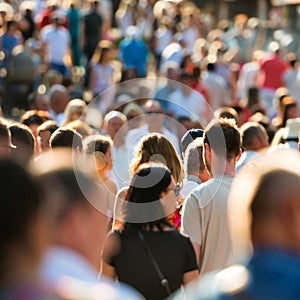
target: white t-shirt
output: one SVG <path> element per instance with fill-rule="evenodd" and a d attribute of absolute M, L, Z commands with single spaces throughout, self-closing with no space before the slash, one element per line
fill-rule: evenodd
<path fill-rule="evenodd" d="M 173 93 L 171 93 L 168 100 L 170 100 L 170 110 L 173 114 L 175 118 L 182 117 L 182 116 L 189 117 L 193 116 L 204 125 L 206 125 L 206 119 L 205 115 L 206 107 L 206 102 L 204 96 L 198 92 L 194 90 L 190 91 L 189 95 L 184 95 L 180 89 L 176 89 Z"/>
<path fill-rule="evenodd" d="M 64 58 L 67 53 L 69 47 L 70 41 L 70 35 L 68 31 L 68 30 L 61 26 L 58 28 L 51 24 L 46 26 L 41 30 L 41 40 L 47 44 L 46 53 L 46 59 L 48 62 L 60 64 L 64 64 Z"/>
<path fill-rule="evenodd" d="M 227 209 L 227 202 L 230 189 L 234 176 L 221 176 L 209 179 L 207 182 L 203 183 L 189 194 L 184 204 L 183 209 L 181 232 L 184 234 L 189 236 L 192 242 L 198 243 L 200 246 L 200 259 L 199 264 L 201 276 L 207 272 L 226 267 L 231 253 L 232 249 L 228 226 Z"/>

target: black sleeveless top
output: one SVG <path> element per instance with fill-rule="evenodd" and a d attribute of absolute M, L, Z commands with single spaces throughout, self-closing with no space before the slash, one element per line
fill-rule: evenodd
<path fill-rule="evenodd" d="M 117 235 L 120 241 L 120 251 L 107 263 L 115 268 L 117 276 L 120 281 L 130 285 L 136 289 L 147 299 L 152 299 L 157 300 L 166 298 L 168 295 L 165 289 L 162 285 L 158 274 L 142 242 L 138 236 L 137 231 L 133 228 L 129 228 L 124 231 L 115 231 L 113 234 Z M 195 255 L 193 247 L 189 239 L 180 234 L 177 230 L 165 231 L 151 231 L 141 230 L 145 240 L 164 276 L 168 281 L 172 292 L 178 289 L 183 282 L 183 274 L 198 269 Z"/>

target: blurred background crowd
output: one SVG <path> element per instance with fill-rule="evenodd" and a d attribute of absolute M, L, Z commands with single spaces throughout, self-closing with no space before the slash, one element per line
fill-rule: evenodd
<path fill-rule="evenodd" d="M 194 286 L 186 289 L 187 299 L 219 299 L 224 294 L 240 299 L 295 299 L 299 298 L 300 187 L 299 180 L 300 85 L 298 19 L 299 5 L 277 1 L 234 1 L 96 0 L 88 1 L 26 1 L 0 2 L 0 197 L 0 238 L 0 299 L 163 299 L 175 292 L 175 298 L 182 299 L 182 287 L 194 281 Z M 224 273 L 206 277 L 207 273 L 229 267 L 233 262 L 240 263 L 236 269 L 231 267 Z M 251 260 L 238 259 L 246 253 Z"/>

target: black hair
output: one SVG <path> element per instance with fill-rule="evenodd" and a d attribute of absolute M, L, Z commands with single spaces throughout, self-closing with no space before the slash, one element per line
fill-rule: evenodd
<path fill-rule="evenodd" d="M 32 246 L 28 236 L 30 229 L 41 208 L 43 195 L 41 190 L 33 176 L 28 173 L 25 169 L 12 160 L 0 160 L 0 188 L 1 192 L 0 211 L 0 278 L 2 279 L 5 275 L 5 267 L 6 261 L 10 254 L 11 248 L 15 246 L 30 250 Z"/>
<path fill-rule="evenodd" d="M 147 220 L 150 215 L 156 216 L 163 216 L 164 214 L 163 208 L 159 200 L 162 192 L 166 191 L 172 180 L 172 175 L 169 169 L 161 163 L 147 163 L 140 166 L 133 176 L 130 186 L 126 194 L 125 199 L 128 203 L 125 209 L 125 229 L 129 227 L 133 227 L 137 229 L 143 229 L 149 227 L 151 231 L 155 226 L 162 231 L 164 226 L 172 227 L 165 217 L 161 217 L 155 220 L 142 223 L 131 223 L 132 218 L 139 216 Z M 130 203 L 141 204 L 155 203 L 154 211 L 149 212 L 150 206 L 138 206 L 130 205 Z"/>
<path fill-rule="evenodd" d="M 81 151 L 83 148 L 82 139 L 81 135 L 74 130 L 62 127 L 58 129 L 51 135 L 49 142 L 51 147 L 52 148 L 56 148 L 61 147 L 65 148 L 74 149 L 78 146 Z"/>
<path fill-rule="evenodd" d="M 35 140 L 33 135 L 30 129 L 25 125 L 16 123 L 10 126 L 9 129 L 11 133 L 11 138 L 12 142 L 17 148 L 12 151 L 12 157 L 14 158 L 22 164 L 26 165 L 27 164 L 28 164 L 33 157 L 35 148 Z"/>

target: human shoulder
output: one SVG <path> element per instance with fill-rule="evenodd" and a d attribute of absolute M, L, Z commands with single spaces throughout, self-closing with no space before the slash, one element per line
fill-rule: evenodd
<path fill-rule="evenodd" d="M 248 297 L 243 298 L 244 293 L 249 283 L 250 278 L 250 274 L 248 270 L 244 265 L 237 264 L 222 270 L 214 271 L 207 273 L 199 280 L 190 285 L 185 289 L 186 299 L 193 300 L 206 300 L 229 299 L 248 299 Z M 179 294 L 171 299 L 179 300 Z"/>

